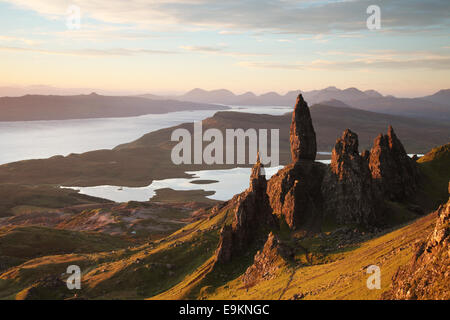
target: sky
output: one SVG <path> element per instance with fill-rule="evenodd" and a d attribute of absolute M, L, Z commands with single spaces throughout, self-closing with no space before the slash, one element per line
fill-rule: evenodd
<path fill-rule="evenodd" d="M 236 93 L 276 91 L 283 94 L 292 89 L 305 91 L 333 86 L 340 88 L 356 87 L 362 90 L 374 89 L 386 94 L 409 97 L 422 96 L 450 87 L 450 1 L 446 0 L 313 0 L 117 0 L 0 0 L 0 86 L 46 85 L 65 88 L 97 88 L 111 91 L 153 93 L 181 93 L 194 88 L 213 89 L 226 88 Z M 374 14 L 366 11 L 372 4 L 380 9 L 380 29 L 368 29 L 367 20 Z M 76 10 L 80 10 L 79 26 L 75 14 Z"/>

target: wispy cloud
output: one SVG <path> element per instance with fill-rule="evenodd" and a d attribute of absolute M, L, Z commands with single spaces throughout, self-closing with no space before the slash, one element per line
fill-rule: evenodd
<path fill-rule="evenodd" d="M 160 37 L 149 31 L 138 27 L 103 25 L 83 24 L 81 29 L 77 30 L 70 30 L 65 28 L 61 31 L 35 31 L 31 33 L 36 36 L 54 37 L 64 39 L 79 40 L 96 42 L 103 41 L 126 40 L 132 40 L 155 39 Z"/>
<path fill-rule="evenodd" d="M 383 21 L 383 30 L 393 30 L 412 31 L 429 27 L 438 28 L 448 28 L 450 24 L 450 2 L 446 0 L 398 0 L 384 1 L 380 0 L 324 1 L 320 2 L 309 0 L 300 1 L 272 0 L 159 0 L 145 2 L 141 0 L 131 0 L 127 1 L 117 0 L 74 0 L 73 3 L 79 6 L 83 13 L 99 21 L 118 23 L 130 23 L 140 25 L 189 25 L 199 27 L 212 27 L 220 30 L 235 31 L 258 31 L 306 34 L 329 33 L 340 31 L 352 32 L 360 30 L 366 30 L 367 9 L 368 5 L 379 5 L 386 18 Z M 68 3 L 51 0 L 5 0 L 12 3 L 52 17 L 64 17 Z"/>
<path fill-rule="evenodd" d="M 241 57 L 249 56 L 247 57 L 256 56 L 260 56 L 265 54 L 257 53 L 249 53 L 232 51 L 228 51 L 226 47 L 224 46 L 219 46 L 215 47 L 211 46 L 191 46 L 187 45 L 185 46 L 181 46 L 180 48 L 185 50 L 188 51 L 200 53 L 205 54 L 212 54 L 228 56 Z"/>
<path fill-rule="evenodd" d="M 392 70 L 415 69 L 435 69 L 437 70 L 450 69 L 450 56 L 432 52 L 398 52 L 392 51 L 386 52 L 361 53 L 328 52 L 327 56 L 334 55 L 339 55 L 352 56 L 354 58 L 337 60 L 323 59 L 318 59 L 307 62 L 281 63 L 277 62 L 245 61 L 237 63 L 241 66 L 253 68 L 281 69 L 288 70 L 358 70 L 376 69 L 380 68 Z"/>
<path fill-rule="evenodd" d="M 123 48 L 103 49 L 91 49 L 69 50 L 53 50 L 33 48 L 20 47 L 4 46 L 0 46 L 0 51 L 31 53 L 54 55 L 86 56 L 128 56 L 142 54 L 175 54 L 179 52 L 171 51 L 157 50 L 145 49 L 127 49 Z"/>
<path fill-rule="evenodd" d="M 11 36 L 0 35 L 0 43 L 8 42 L 9 43 L 14 42 L 23 43 L 29 45 L 35 45 L 41 42 L 36 40 L 21 37 Z"/>
<path fill-rule="evenodd" d="M 220 47 L 202 46 L 181 46 L 182 49 L 189 51 L 204 53 L 222 53 L 224 48 Z"/>

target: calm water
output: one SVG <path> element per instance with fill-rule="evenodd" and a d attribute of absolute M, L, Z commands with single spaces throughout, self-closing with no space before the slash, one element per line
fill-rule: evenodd
<path fill-rule="evenodd" d="M 149 132 L 187 122 L 202 120 L 215 114 L 219 110 L 201 110 L 197 111 L 187 111 L 164 114 L 154 114 L 135 117 L 68 120 L 42 121 L 0 122 L 0 164 L 21 160 L 45 158 L 57 155 L 67 155 L 71 153 L 79 153 L 101 149 L 110 149 L 120 144 L 130 142 Z M 277 115 L 285 113 L 293 109 L 286 107 L 236 107 L 232 109 L 239 112 L 262 113 Z"/>
<path fill-rule="evenodd" d="M 194 178 L 181 178 L 158 180 L 154 180 L 148 187 L 135 188 L 112 186 L 80 187 L 69 187 L 73 189 L 80 190 L 80 193 L 107 199 L 117 202 L 138 201 L 146 201 L 152 198 L 155 194 L 155 190 L 163 188 L 170 188 L 176 190 L 197 190 L 214 191 L 215 193 L 208 198 L 219 200 L 226 200 L 231 199 L 234 195 L 243 191 L 249 186 L 249 179 L 252 168 L 232 168 L 234 169 L 215 170 L 188 171 L 187 174 L 194 174 Z M 282 166 L 265 169 L 266 178 L 269 178 L 279 170 Z M 190 182 L 196 180 L 215 180 L 219 182 L 205 184 L 195 184 Z"/>
<path fill-rule="evenodd" d="M 137 188 L 112 186 L 108 185 L 89 187 L 71 187 L 69 188 L 78 190 L 83 194 L 111 200 L 116 202 L 139 201 L 146 201 L 152 198 L 155 194 L 155 190 L 165 188 L 169 188 L 180 191 L 185 190 L 198 190 L 213 191 L 215 193 L 207 198 L 218 200 L 226 200 L 231 199 L 234 195 L 243 191 L 249 187 L 249 181 L 251 168 L 232 168 L 234 169 L 214 170 L 188 171 L 186 173 L 195 175 L 191 178 L 179 178 L 158 180 L 154 180 L 149 186 Z M 268 179 L 284 166 L 265 168 L 266 179 Z M 215 180 L 219 182 L 205 184 L 195 184 L 191 182 L 196 180 Z M 331 160 L 317 160 L 323 163 L 329 163 Z"/>

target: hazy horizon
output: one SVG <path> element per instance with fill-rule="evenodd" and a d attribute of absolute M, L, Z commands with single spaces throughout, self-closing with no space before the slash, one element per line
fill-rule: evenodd
<path fill-rule="evenodd" d="M 450 88 L 440 88 L 434 91 L 430 91 L 420 95 L 416 94 L 406 95 L 394 95 L 372 88 L 346 87 L 340 88 L 332 85 L 321 88 L 316 88 L 309 90 L 303 90 L 300 88 L 281 91 L 267 90 L 258 91 L 246 90 L 245 89 L 237 91 L 231 90 L 227 88 L 214 88 L 210 89 L 202 88 L 193 88 L 183 91 L 163 90 L 157 91 L 159 90 L 112 90 L 104 88 L 69 88 L 46 85 L 11 86 L 5 86 L 0 86 L 0 97 L 18 97 L 29 94 L 36 95 L 62 95 L 66 96 L 75 95 L 85 95 L 93 93 L 96 93 L 100 95 L 122 96 L 151 94 L 161 96 L 180 96 L 196 89 L 206 90 L 204 91 L 227 90 L 236 95 L 240 95 L 249 92 L 259 95 L 271 92 L 275 92 L 282 96 L 289 92 L 298 90 L 304 92 L 319 90 L 323 90 L 331 87 L 335 87 L 340 90 L 355 88 L 362 91 L 370 90 L 374 90 L 385 96 L 394 96 L 398 98 L 418 98 L 434 94 L 441 90 L 449 90 Z"/>
<path fill-rule="evenodd" d="M 67 88 L 96 88 L 110 92 L 128 92 L 166 94 L 182 93 L 194 88 L 213 89 L 224 88 L 240 94 L 249 91 L 257 93 L 273 91 L 282 93 L 300 88 L 305 91 L 333 86 L 341 88 L 355 87 L 363 90 L 374 89 L 385 95 L 412 97 L 428 95 L 450 86 L 450 17 L 450 2 L 441 0 L 422 1 L 395 0 L 387 2 L 377 0 L 333 1 L 287 1 L 277 0 L 249 1 L 191 1 L 179 0 L 146 2 L 134 0 L 126 2 L 74 0 L 69 3 L 46 0 L 2 0 L 0 4 L 0 65 L 4 74 L 0 80 L 0 86 L 26 86 L 39 84 Z M 380 29 L 368 29 L 367 21 L 371 14 L 366 11 L 374 5 L 380 8 Z M 73 9 L 70 4 L 79 9 L 81 18 L 77 27 L 73 28 Z"/>

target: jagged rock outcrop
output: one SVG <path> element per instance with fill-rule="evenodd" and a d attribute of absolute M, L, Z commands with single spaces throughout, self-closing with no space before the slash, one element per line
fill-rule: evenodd
<path fill-rule="evenodd" d="M 426 241 L 419 243 L 413 258 L 409 265 L 399 268 L 392 280 L 392 285 L 389 291 L 383 294 L 382 299 L 411 300 L 423 300 L 434 299 L 450 300 L 450 200 L 445 204 L 440 206 L 437 212 L 437 221 L 434 229 Z"/>
<path fill-rule="evenodd" d="M 268 280 L 274 277 L 280 263 L 287 259 L 292 258 L 293 254 L 289 248 L 281 244 L 277 236 L 276 236 L 271 232 L 268 237 L 262 250 L 257 252 L 254 258 L 254 263 L 247 269 L 242 278 L 245 285 L 249 287 L 255 284 L 261 280 Z"/>
<path fill-rule="evenodd" d="M 316 137 L 312 122 L 308 105 L 304 100 L 301 94 L 297 98 L 296 104 L 292 116 L 292 121 L 290 129 L 290 141 L 292 162 L 294 163 L 301 159 L 310 160 L 315 160 L 317 148 L 316 143 Z"/>
<path fill-rule="evenodd" d="M 332 156 L 331 163 L 324 178 L 321 190 L 323 195 L 324 203 L 324 217 L 333 220 L 339 224 L 356 224 L 368 226 L 373 226 L 380 223 L 383 219 L 382 215 L 383 211 L 379 205 L 381 202 L 379 195 L 373 185 L 369 168 L 368 157 L 367 153 L 359 154 L 358 149 L 358 135 L 347 128 L 343 133 L 341 138 L 337 139 L 336 144 L 332 152 Z"/>
<path fill-rule="evenodd" d="M 400 201 L 404 200 L 413 195 L 417 189 L 419 175 L 415 161 L 408 156 L 402 144 L 396 135 L 392 127 L 393 126 L 389 126 L 388 135 L 378 135 L 374 142 L 374 145 L 370 153 L 369 166 L 373 180 L 374 180 L 384 196 L 391 200 Z"/>
<path fill-rule="evenodd" d="M 230 261 L 234 256 L 243 252 L 255 238 L 259 230 L 266 228 L 275 228 L 276 224 L 269 204 L 269 200 L 266 192 L 267 186 L 267 181 L 265 177 L 264 168 L 260 161 L 259 154 L 257 160 L 252 170 L 249 189 L 232 199 L 235 204 L 234 215 L 232 224 L 222 228 L 218 247 L 216 251 L 216 261 L 220 263 L 225 263 Z"/>
<path fill-rule="evenodd" d="M 316 153 L 316 137 L 307 103 L 299 95 L 293 112 L 290 133 L 292 163 L 286 166 L 273 176 L 268 182 L 265 177 L 264 169 L 259 159 L 253 168 L 250 180 L 250 187 L 244 192 L 234 197 L 229 204 L 235 208 L 232 224 L 222 229 L 219 246 L 216 252 L 216 261 L 225 263 L 244 251 L 264 226 L 268 230 L 277 225 L 274 215 L 284 220 L 292 230 L 319 230 L 323 223 L 323 218 L 331 218 L 339 224 L 352 224 L 363 225 L 369 228 L 382 226 L 385 221 L 382 195 L 386 193 L 402 198 L 403 184 L 411 183 L 413 189 L 416 183 L 417 171 L 414 163 L 407 155 L 401 143 L 397 138 L 391 126 L 387 136 L 379 135 L 370 153 L 366 150 L 358 154 L 358 135 L 347 129 L 337 141 L 333 150 L 331 165 L 327 166 L 315 161 Z"/>

